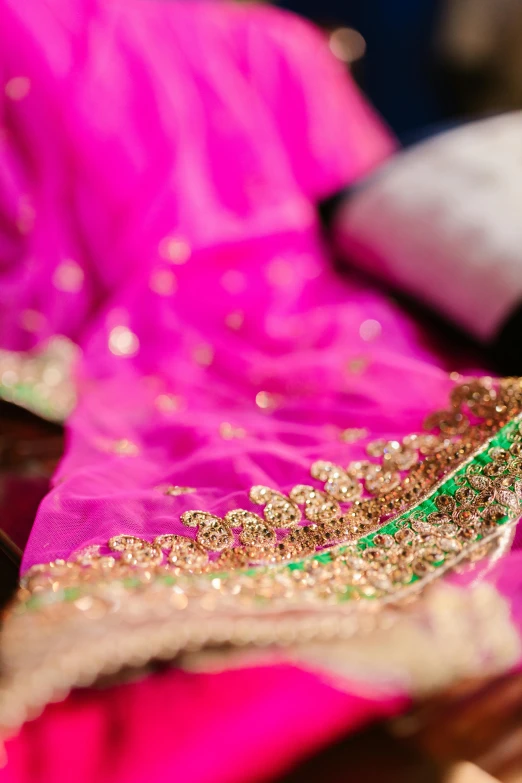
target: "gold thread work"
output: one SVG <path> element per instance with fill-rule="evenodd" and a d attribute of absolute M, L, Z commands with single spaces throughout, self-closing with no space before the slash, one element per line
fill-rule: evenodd
<path fill-rule="evenodd" d="M 160 653 L 169 657 L 184 649 L 213 644 L 282 644 L 295 640 L 345 638 L 368 628 L 368 617 L 376 624 L 395 606 L 407 602 L 447 571 L 481 559 L 508 545 L 506 537 L 522 512 L 522 380 L 479 379 L 454 387 L 448 410 L 431 415 L 426 422 L 427 432 L 395 441 L 376 441 L 368 445 L 368 459 L 344 467 L 321 460 L 311 465 L 311 483 L 294 486 L 287 492 L 264 486 L 251 487 L 248 499 L 255 509 L 234 509 L 220 517 L 203 510 L 186 511 L 180 518 L 187 528 L 187 536 L 163 533 L 150 541 L 123 533 L 112 537 L 104 546 L 89 547 L 68 559 L 32 567 L 23 578 L 16 602 L 8 612 L 3 633 L 8 689 L 32 703 L 46 698 L 25 692 L 25 659 L 40 660 L 40 646 L 53 628 L 70 629 L 72 650 L 76 633 L 96 623 L 124 636 L 127 652 L 119 662 L 108 662 L 109 651 L 75 653 L 76 669 L 67 670 L 67 687 L 94 678 L 108 666 L 137 665 Z M 138 641 L 135 628 L 138 619 L 145 635 L 149 623 L 160 623 L 167 637 Z M 55 664 L 46 663 L 45 692 L 51 680 L 64 688 L 63 674 Z M 11 698 L 11 712 L 0 719 L 12 726 L 21 718 Z M 189 494 L 193 488 L 180 487 L 167 494 Z M 182 610 L 185 621 L 171 624 L 169 620 Z"/>

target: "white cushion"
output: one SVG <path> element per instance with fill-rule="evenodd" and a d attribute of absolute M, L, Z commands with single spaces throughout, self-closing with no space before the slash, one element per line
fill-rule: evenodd
<path fill-rule="evenodd" d="M 429 303 L 476 336 L 486 341 L 492 339 L 512 310 L 522 299 L 522 111 L 472 123 L 434 137 L 398 155 L 371 177 L 341 209 L 337 217 L 335 230 L 342 246 L 359 264 Z"/>

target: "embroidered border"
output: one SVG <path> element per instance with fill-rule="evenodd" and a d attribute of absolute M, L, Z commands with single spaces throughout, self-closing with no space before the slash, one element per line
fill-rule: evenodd
<path fill-rule="evenodd" d="M 522 494 L 521 419 L 520 414 L 438 483 L 411 509 L 388 520 L 381 527 L 348 543 L 338 543 L 317 552 L 313 546 L 306 556 L 252 566 L 248 563 L 248 549 L 229 550 L 212 562 L 199 542 L 182 536 L 162 535 L 150 542 L 130 535 L 115 536 L 108 542 L 113 554 L 101 555 L 98 546 L 81 551 L 75 559 L 33 567 L 23 579 L 19 599 L 30 609 L 61 600 L 75 602 L 92 584 L 118 582 L 131 590 L 154 581 L 177 590 L 189 600 L 207 595 L 227 601 L 241 594 L 241 603 L 281 600 L 288 603 L 307 593 L 307 601 L 329 598 L 337 603 L 372 598 L 400 599 L 402 591 L 420 590 L 424 584 L 465 559 L 477 560 L 487 555 L 491 544 L 506 527 L 521 515 Z M 231 560 L 231 567 L 225 571 L 227 555 Z"/>
<path fill-rule="evenodd" d="M 129 666 L 141 666 L 154 657 L 171 658 L 186 650 L 218 645 L 284 645 L 315 640 L 342 640 L 403 616 L 396 608 L 449 570 L 506 549 L 522 503 L 522 381 L 506 378 L 497 385 L 487 379 L 455 387 L 450 410 L 430 418 L 427 428 L 440 430 L 431 442 L 419 440 L 416 460 L 411 456 L 411 441 L 369 447 L 383 452 L 380 470 L 362 466 L 360 491 L 331 503 L 337 477 L 322 464 L 313 469 L 315 480 L 325 482 L 324 490 L 299 486 L 286 497 L 267 488 L 255 488 L 252 499 L 265 501 L 264 516 L 254 520 L 261 530 L 250 528 L 252 512 L 239 509 L 222 531 L 206 545 L 198 534 L 210 515 L 196 510 L 188 522 L 197 524 L 196 538 L 162 535 L 149 542 L 127 535 L 112 537 L 107 555 L 96 548 L 79 553 L 71 559 L 34 567 L 24 577 L 16 602 L 7 614 L 2 635 L 5 670 L 0 713 L 0 724 L 15 726 L 62 689 L 88 684 L 101 675 Z M 380 494 L 364 498 L 368 477 L 384 476 Z M 317 529 L 324 533 L 332 524 L 341 530 L 327 544 L 314 538 Z M 257 532 L 264 536 L 267 530 L 275 534 L 260 556 Z M 281 509 L 292 517 L 286 530 L 276 529 Z M 312 523 L 307 512 L 326 516 Z M 390 486 L 391 458 L 397 473 Z M 354 473 L 346 469 L 352 493 Z M 301 525 L 302 505 L 307 525 Z M 254 546 L 256 562 L 248 548 Z"/>

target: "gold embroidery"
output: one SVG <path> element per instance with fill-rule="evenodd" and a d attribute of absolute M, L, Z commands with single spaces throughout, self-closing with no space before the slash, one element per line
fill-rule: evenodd
<path fill-rule="evenodd" d="M 223 439 L 228 440 L 239 438 L 244 438 L 247 434 L 245 429 L 241 427 L 235 427 L 228 422 L 224 422 L 220 424 L 219 431 L 220 435 Z"/>
<path fill-rule="evenodd" d="M 98 547 L 89 547 L 71 559 L 33 567 L 23 579 L 17 601 L 6 620 L 12 687 L 25 705 L 35 698 L 18 663 L 28 635 L 51 622 L 64 623 L 71 633 L 93 619 L 121 628 L 126 647 L 115 664 L 91 644 L 89 664 L 67 676 L 67 686 L 97 675 L 107 666 L 138 665 L 156 655 L 172 657 L 183 649 L 210 644 L 282 644 L 314 638 L 341 639 L 395 616 L 393 606 L 404 604 L 447 571 L 507 549 L 514 523 L 522 511 L 522 382 L 511 378 L 495 384 L 488 379 L 463 384 L 452 393 L 450 410 L 430 417 L 428 425 L 440 431 L 389 442 L 377 441 L 369 446 L 369 461 L 343 468 L 323 461 L 312 466 L 312 477 L 324 486 L 298 485 L 286 494 L 261 485 L 251 488 L 250 501 L 263 508 L 263 515 L 244 509 L 231 510 L 222 518 L 205 511 L 187 511 L 181 516 L 184 524 L 195 528 L 196 539 L 167 533 L 148 541 L 127 534 L 111 538 L 106 554 Z M 140 643 L 131 631 L 138 616 L 145 626 L 183 610 L 184 623 L 169 623 L 168 642 L 156 636 Z M 10 714 L 8 722 L 15 724 L 19 718 Z M 54 679 L 62 669 L 54 666 Z"/>
<path fill-rule="evenodd" d="M 260 409 L 271 411 L 277 408 L 280 401 L 278 396 L 270 393 L 266 391 L 261 391 L 256 394 L 255 400 L 257 405 Z"/>
<path fill-rule="evenodd" d="M 459 386 L 452 393 L 453 410 L 432 415 L 426 422 L 429 427 L 439 426 L 441 434 L 417 434 L 408 436 L 401 441 L 373 441 L 367 447 L 368 456 L 380 459 L 379 464 L 368 460 L 352 463 L 347 469 L 321 460 L 312 465 L 311 476 L 324 484 L 323 491 L 311 485 L 297 485 L 286 495 L 268 487 L 258 486 L 251 488 L 250 501 L 264 507 L 264 526 L 260 524 L 238 538 L 241 546 L 234 546 L 233 528 L 241 528 L 241 514 L 248 516 L 251 512 L 238 510 L 231 512 L 238 524 L 213 518 L 214 533 L 221 529 L 218 552 L 233 548 L 233 554 L 220 560 L 238 566 L 260 562 L 261 552 L 266 563 L 286 561 L 326 546 L 356 540 L 417 501 L 451 469 L 453 470 L 476 449 L 485 434 L 483 425 L 469 426 L 469 417 L 462 409 L 467 406 L 474 415 L 491 416 L 492 412 L 500 425 L 507 410 L 513 411 L 513 394 L 520 394 L 520 382 L 503 383 L 497 393 L 489 379 Z M 437 500 L 439 511 L 444 511 L 446 524 L 453 517 L 450 527 L 440 527 L 440 534 L 445 538 L 452 525 L 461 525 L 460 538 L 469 541 L 473 536 L 469 526 L 478 523 L 481 506 L 500 499 L 515 512 L 517 499 L 507 488 L 508 477 L 520 474 L 522 445 L 517 441 L 511 445 L 511 451 L 497 447 L 492 451 L 492 462 L 483 466 L 484 474 L 469 475 L 468 486 L 461 486 L 454 498 L 441 496 Z M 185 524 L 199 525 L 198 519 L 206 519 L 206 511 L 193 511 L 182 516 Z M 427 521 L 413 520 L 412 529 L 420 534 L 436 533 Z M 506 492 L 500 496 L 498 487 L 495 495 L 491 476 L 502 474 Z M 212 539 L 202 531 L 197 540 L 207 549 L 212 550 Z M 304 521 L 300 506 L 304 506 L 304 520 L 313 523 L 295 532 L 290 530 Z M 425 564 L 416 563 L 416 574 L 426 573 Z M 432 514 L 430 519 L 433 524 L 442 525 L 442 516 L 438 519 Z M 459 543 L 453 542 L 448 551 L 458 551 Z M 254 540 L 253 530 L 259 530 L 259 541 Z M 268 534 L 267 530 L 279 531 L 278 536 Z M 365 491 L 374 497 L 362 497 Z"/>
<path fill-rule="evenodd" d="M 349 443 L 354 443 L 361 440 L 365 439 L 370 434 L 366 428 L 348 428 L 344 430 L 339 434 L 340 440 Z"/>
<path fill-rule="evenodd" d="M 488 539 L 506 519 L 514 519 L 522 513 L 522 437 L 517 420 L 506 426 L 503 416 L 519 410 L 522 391 L 519 381 L 502 382 L 497 391 L 489 379 L 460 386 L 452 392 L 453 410 L 429 417 L 429 427 L 435 420 L 444 432 L 440 435 L 411 435 L 401 441 L 374 441 L 367 446 L 368 456 L 380 459 L 379 463 L 366 462 L 353 463 L 346 469 L 322 460 L 312 464 L 311 476 L 324 484 L 323 490 L 310 485 L 295 485 L 287 495 L 264 486 L 253 486 L 249 496 L 252 503 L 263 507 L 263 517 L 246 509 L 231 510 L 222 518 L 203 510 L 185 511 L 180 518 L 184 524 L 197 529 L 195 542 L 179 536 L 167 536 L 171 553 L 168 564 L 182 570 L 209 573 L 258 565 L 291 563 L 324 550 L 330 554 L 343 591 L 349 587 L 350 598 L 389 594 L 417 579 L 429 578 L 441 565 L 447 567 L 466 550 L 480 553 L 479 541 Z M 115 536 L 109 543 L 109 549 L 121 554 L 122 566 L 163 567 L 163 546 L 130 536 Z M 493 432 L 492 414 L 505 430 L 488 449 L 488 441 L 477 447 L 478 440 Z M 486 429 L 479 423 L 471 427 L 465 409 L 488 418 Z M 169 495 L 188 493 L 192 488 L 174 487 L 165 490 Z M 378 494 L 373 497 L 361 497 L 364 490 Z M 323 577 L 329 571 L 322 563 Z M 457 470 L 467 460 L 467 466 Z"/>
<path fill-rule="evenodd" d="M 276 535 L 274 529 L 267 524 L 263 519 L 253 512 L 238 509 L 227 513 L 225 520 L 232 527 L 241 528 L 239 539 L 244 548 L 247 561 L 257 562 L 258 560 L 262 561 L 271 557 L 276 543 Z"/>
<path fill-rule="evenodd" d="M 163 557 L 161 548 L 157 544 L 148 542 L 138 537 L 127 535 L 113 536 L 109 541 L 108 546 L 112 551 L 121 553 L 121 560 L 125 565 L 138 566 L 145 566 L 156 565 L 160 563 Z"/>
<path fill-rule="evenodd" d="M 196 488 L 173 485 L 168 486 L 163 488 L 164 494 L 167 495 L 176 497 L 185 494 L 191 494 L 196 492 Z"/>
<path fill-rule="evenodd" d="M 115 356 L 122 357 L 133 357 L 138 353 L 140 345 L 138 337 L 127 327 L 123 325 L 117 325 L 112 328 L 109 334 L 108 344 L 110 350 Z"/>
<path fill-rule="evenodd" d="M 518 456 L 522 442 L 518 420 L 501 436 L 507 448 L 496 446 L 480 451 L 481 462 L 472 461 L 410 511 L 389 519 L 377 533 L 365 534 L 343 545 L 331 546 L 347 535 L 347 524 L 344 517 L 331 517 L 341 512 L 339 506 L 324 493 L 306 485 L 294 487 L 289 498 L 261 486 L 252 488 L 251 496 L 254 501 L 265 506 L 265 519 L 252 512 L 240 509 L 228 512 L 223 519 L 204 511 L 188 511 L 181 516 L 185 525 L 197 528 L 196 542 L 183 536 L 163 535 L 151 542 L 129 535 L 112 537 L 108 549 L 121 555 L 120 560 L 101 555 L 94 549 L 88 558 L 84 552 L 71 563 L 57 563 L 29 570 L 23 582 L 30 591 L 45 584 L 60 584 L 60 579 L 79 579 L 79 566 L 82 579 L 98 578 L 96 569 L 110 567 L 115 578 L 121 568 L 123 576 L 130 567 L 175 575 L 187 570 L 193 573 L 218 573 L 232 569 L 244 569 L 251 564 L 282 564 L 278 584 L 287 579 L 286 596 L 321 584 L 321 592 L 352 599 L 391 595 L 454 565 L 464 557 L 477 558 L 487 553 L 487 548 L 505 524 L 522 514 L 522 467 Z M 275 584 L 269 570 L 247 575 L 250 585 L 269 582 L 273 591 Z M 222 578 L 223 589 L 235 590 L 244 578 L 233 571 Z M 292 562 L 312 577 L 305 577 L 297 571 L 285 572 L 284 562 Z M 313 520 L 313 524 L 301 526 L 299 505 L 305 505 L 305 517 Z M 289 529 L 278 542 L 276 533 L 284 524 Z M 486 476 L 483 471 L 493 464 L 496 477 Z M 326 475 L 322 464 L 313 470 L 321 477 Z M 234 547 L 234 529 L 239 531 L 239 545 Z M 328 560 L 315 550 L 325 547 Z M 170 556 L 165 564 L 162 551 L 170 551 Z M 209 559 L 209 553 L 222 553 L 215 559 Z M 90 575 L 83 569 L 87 565 L 93 566 Z M 446 486 L 454 491 L 453 496 L 445 491 Z M 321 578 L 316 584 L 313 574 Z"/>
<path fill-rule="evenodd" d="M 354 477 L 341 468 L 331 463 L 322 461 L 318 461 L 312 465 L 311 472 L 312 477 L 320 481 L 325 482 L 324 488 L 326 493 L 336 500 L 342 502 L 347 502 L 353 500 L 361 495 L 361 487 Z"/>
<path fill-rule="evenodd" d="M 156 537 L 153 544 L 161 549 L 169 552 L 168 562 L 174 566 L 183 570 L 197 572 L 202 572 L 207 568 L 208 562 L 208 555 L 204 548 L 196 542 L 183 536 L 179 536 L 166 534 Z"/>
<path fill-rule="evenodd" d="M 250 491 L 250 499 L 253 503 L 264 506 L 264 516 L 266 521 L 275 528 L 282 528 L 291 527 L 299 523 L 301 516 L 298 506 L 293 501 L 282 494 L 267 487 L 261 486 L 254 486 Z"/>
<path fill-rule="evenodd" d="M 51 590 L 53 604 L 59 591 L 74 588 L 84 589 L 121 582 L 132 578 L 134 587 L 157 580 L 162 584 L 176 586 L 176 592 L 197 603 L 209 594 L 227 603 L 240 594 L 242 606 L 255 605 L 261 596 L 278 604 L 282 601 L 290 606 L 303 597 L 308 602 L 343 604 L 369 598 L 395 601 L 421 589 L 434 578 L 467 559 L 473 562 L 491 554 L 500 534 L 507 530 L 504 510 L 493 507 L 471 529 L 472 535 L 461 540 L 458 532 L 436 530 L 420 517 L 414 517 L 411 528 L 399 521 L 395 534 L 383 532 L 361 546 L 333 547 L 325 556 L 315 554 L 313 539 L 310 543 L 310 554 L 291 568 L 284 564 L 254 569 L 245 568 L 249 561 L 243 550 L 228 550 L 212 563 L 203 547 L 189 538 L 169 534 L 156 537 L 152 543 L 134 536 L 115 536 L 109 542 L 110 551 L 121 556 L 101 555 L 96 547 L 80 552 L 75 560 L 59 561 L 31 568 L 22 580 L 20 599 L 26 600 L 32 595 L 45 602 L 45 590 Z M 193 580 L 192 574 L 216 575 L 219 579 Z M 298 527 L 290 535 L 307 536 L 307 528 Z M 236 570 L 224 571 L 226 565 Z M 263 524 L 259 518 L 251 523 Z"/>
<path fill-rule="evenodd" d="M 198 529 L 196 540 L 202 547 L 211 551 L 219 552 L 231 547 L 233 543 L 233 535 L 230 526 L 227 521 L 221 519 L 207 512 L 201 511 L 189 511 L 182 514 L 181 519 L 184 524 L 190 527 L 197 527 Z"/>

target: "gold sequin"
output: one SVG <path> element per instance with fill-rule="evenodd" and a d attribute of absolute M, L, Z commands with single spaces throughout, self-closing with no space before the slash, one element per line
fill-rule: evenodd
<path fill-rule="evenodd" d="M 329 38 L 329 46 L 330 50 L 335 57 L 345 63 L 352 63 L 362 58 L 366 51 L 366 42 L 361 33 L 352 28 L 344 27 L 340 27 L 332 31 Z"/>
<path fill-rule="evenodd" d="M 270 411 L 275 409 L 278 405 L 278 401 L 279 401 L 277 396 L 266 391 L 261 391 L 256 394 L 255 402 L 257 406 L 262 409 Z"/>
<path fill-rule="evenodd" d="M 159 535 L 154 541 L 154 545 L 169 552 L 168 561 L 169 564 L 184 571 L 203 572 L 208 568 L 209 562 L 208 555 L 206 551 L 201 545 L 194 541 L 183 536 L 171 535 Z"/>
<path fill-rule="evenodd" d="M 240 329 L 244 322 L 244 313 L 241 311 L 233 311 L 226 316 L 225 321 L 226 325 L 231 329 L 236 331 Z"/>
<path fill-rule="evenodd" d="M 344 442 L 349 443 L 354 443 L 364 439 L 368 437 L 369 431 L 365 428 L 348 428 L 341 431 L 339 435 L 339 439 Z"/>
<path fill-rule="evenodd" d="M 268 264 L 266 272 L 268 280 L 273 286 L 284 287 L 291 285 L 295 279 L 295 265 L 289 260 L 282 258 L 276 258 Z"/>
<path fill-rule="evenodd" d="M 302 515 L 299 505 L 304 507 L 304 518 L 313 523 L 306 534 L 299 532 L 286 534 L 274 551 L 260 537 L 259 545 L 267 561 L 283 559 L 310 551 L 310 542 L 314 540 L 314 547 L 321 547 L 337 541 L 354 540 L 362 532 L 377 525 L 380 519 L 414 503 L 444 471 L 468 455 L 477 441 L 472 433 L 454 444 L 446 440 L 444 432 L 439 439 L 432 435 L 411 435 L 400 441 L 372 441 L 367 448 L 369 456 L 380 458 L 380 464 L 367 461 L 352 464 L 346 469 L 324 461 L 315 462 L 311 470 L 312 477 L 324 483 L 324 491 L 308 484 L 294 486 L 288 496 L 264 486 L 253 487 L 250 493 L 251 502 L 264 506 L 264 516 L 269 528 L 290 529 L 301 523 Z M 515 441 L 515 457 L 507 449 L 496 446 L 489 452 L 501 484 L 496 488 L 485 473 L 489 464 L 471 463 L 465 475 L 458 476 L 455 496 L 441 494 L 434 498 L 438 511 L 425 517 L 412 516 L 411 528 L 398 531 L 396 538 L 411 545 L 415 534 L 424 537 L 419 555 L 430 563 L 444 558 L 444 552 L 460 551 L 461 543 L 447 544 L 448 538 L 455 538 L 461 529 L 464 540 L 472 540 L 467 532 L 474 525 L 478 532 L 483 516 L 481 508 L 495 500 L 504 507 L 506 515 L 515 517 L 521 507 L 522 483 L 515 485 L 513 476 L 522 475 L 522 461 Z M 440 460 L 441 447 L 452 453 L 452 460 Z M 390 546 L 391 538 L 386 533 L 384 538 L 375 538 L 375 544 L 382 540 L 385 548 Z M 377 497 L 361 498 L 363 487 Z M 350 512 L 343 512 L 340 504 L 352 503 Z M 251 534 L 247 539 L 250 547 L 256 546 Z M 236 510 L 236 518 L 250 512 Z M 478 392 L 474 388 L 472 400 L 475 405 Z M 244 551 L 242 562 L 248 562 L 248 555 Z M 389 554 L 397 563 L 395 550 Z M 419 564 L 417 571 L 426 571 Z M 479 427 L 476 434 L 481 438 L 481 431 Z"/>
<path fill-rule="evenodd" d="M 233 544 L 234 538 L 229 525 L 218 517 L 207 512 L 199 511 L 189 511 L 182 514 L 181 519 L 184 524 L 190 527 L 197 527 L 198 529 L 196 541 L 205 549 L 218 552 L 230 548 Z"/>
<path fill-rule="evenodd" d="M 129 535 L 119 535 L 111 538 L 107 544 L 112 551 L 121 553 L 122 563 L 133 566 L 146 567 L 160 563 L 162 559 L 162 552 L 160 547 L 153 543 L 152 544 L 141 538 Z"/>
<path fill-rule="evenodd" d="M 213 363 L 214 357 L 214 350 L 211 345 L 206 344 L 202 344 L 195 347 L 192 353 L 192 356 L 195 362 L 201 366 L 208 367 Z"/>
<path fill-rule="evenodd" d="M 365 357 L 357 357 L 350 360 L 347 366 L 348 372 L 354 375 L 361 375 L 367 368 L 369 364 L 369 359 Z"/>
<path fill-rule="evenodd" d="M 74 625 L 84 613 L 108 614 L 111 624 L 120 607 L 129 605 L 130 625 L 141 622 L 148 628 L 152 617 L 184 611 L 183 620 L 197 617 L 197 626 L 189 644 L 199 645 L 208 628 L 216 629 L 212 644 L 264 644 L 263 632 L 280 613 L 284 630 L 302 611 L 310 611 L 308 630 L 303 630 L 303 641 L 332 616 L 337 624 L 335 632 L 339 638 L 349 625 L 356 632 L 370 618 L 379 618 L 393 605 L 404 606 L 434 580 L 453 569 L 505 551 L 522 506 L 522 385 L 516 378 L 495 383 L 468 383 L 453 393 L 450 411 L 469 418 L 469 426 L 449 437 L 443 429 L 398 440 L 372 441 L 368 460 L 342 467 L 324 460 L 313 463 L 311 481 L 321 482 L 325 486 L 303 483 L 281 491 L 260 484 L 251 488 L 248 501 L 260 507 L 259 514 L 249 509 L 232 509 L 222 518 L 207 511 L 193 510 L 182 513 L 181 520 L 197 538 L 165 532 L 149 541 L 130 534 L 116 535 L 108 542 L 110 556 L 92 547 L 68 561 L 59 560 L 31 568 L 22 581 L 19 596 L 9 617 L 46 625 L 49 615 L 70 618 Z M 368 481 L 398 475 L 399 485 L 373 496 L 368 494 Z M 161 654 L 173 658 L 179 650 L 169 634 Z M 140 663 L 151 655 L 147 637 L 135 660 Z M 251 635 L 247 640 L 239 633 L 252 621 Z M 446 425 L 451 419 L 447 412 L 433 419 Z M 345 482 L 350 492 L 362 493 L 346 501 Z M 175 615 L 182 635 L 187 626 Z M 333 638 L 330 625 L 324 638 Z M 238 637 L 225 631 L 232 626 Z"/>
<path fill-rule="evenodd" d="M 232 269 L 224 273 L 221 278 L 221 285 L 229 294 L 238 294 L 242 292 L 246 289 L 247 281 L 245 276 L 242 272 Z"/>
<path fill-rule="evenodd" d="M 366 319 L 361 325 L 359 329 L 359 333 L 362 340 L 368 342 L 376 340 L 380 336 L 382 329 L 381 324 L 377 320 L 373 319 Z"/>
<path fill-rule="evenodd" d="M 31 82 L 29 78 L 24 76 L 15 76 L 8 80 L 4 88 L 6 97 L 14 101 L 21 101 L 28 95 L 31 89 Z"/>
<path fill-rule="evenodd" d="M 222 422 L 219 428 L 219 432 L 221 437 L 226 440 L 236 439 L 238 438 L 240 439 L 246 437 L 246 430 L 243 428 L 234 426 L 228 422 Z"/>
<path fill-rule="evenodd" d="M 248 560 L 265 559 L 272 551 L 276 542 L 276 535 L 273 529 L 258 514 L 241 509 L 237 509 L 228 513 L 225 517 L 225 522 L 232 528 L 242 528 L 239 537 L 241 544 L 248 549 L 249 556 Z"/>
<path fill-rule="evenodd" d="M 416 449 L 402 442 L 396 441 L 388 441 L 381 440 L 375 441 L 367 445 L 367 453 L 371 456 L 382 457 L 382 468 L 389 471 L 403 471 L 408 470 L 414 466 L 418 460 L 418 455 Z"/>
<path fill-rule="evenodd" d="M 301 514 L 297 504 L 283 494 L 264 486 L 255 486 L 251 488 L 249 496 L 252 502 L 264 506 L 264 516 L 266 521 L 275 528 L 282 528 L 291 527 L 297 524 L 301 519 Z"/>
<path fill-rule="evenodd" d="M 191 257 L 191 248 L 188 242 L 183 238 L 175 236 L 168 236 L 160 241 L 158 249 L 160 256 L 166 260 L 176 265 L 182 265 Z"/>
<path fill-rule="evenodd" d="M 338 501 L 345 502 L 358 498 L 361 493 L 361 487 L 354 477 L 340 467 L 332 463 L 321 461 L 316 461 L 311 468 L 311 475 L 318 480 L 325 482 L 324 488 L 327 494 Z"/>
<path fill-rule="evenodd" d="M 81 267 L 74 261 L 70 259 L 65 259 L 55 270 L 53 276 L 53 283 L 56 288 L 68 293 L 78 293 L 82 288 L 84 280 L 84 273 Z"/>
<path fill-rule="evenodd" d="M 338 502 L 326 493 L 311 486 L 305 485 L 298 485 L 293 488 L 289 494 L 290 499 L 298 503 L 305 505 L 305 518 L 314 523 L 332 522 L 340 516 L 341 511 Z"/>
<path fill-rule="evenodd" d="M 170 485 L 163 489 L 165 495 L 172 496 L 176 497 L 185 494 L 190 494 L 196 492 L 196 488 L 191 487 L 172 485 Z"/>
<path fill-rule="evenodd" d="M 115 356 L 124 357 L 131 357 L 137 354 L 139 350 L 139 339 L 127 326 L 119 325 L 112 328 L 109 335 L 109 349 Z"/>
<path fill-rule="evenodd" d="M 114 442 L 111 447 L 111 451 L 116 454 L 123 456 L 136 456 L 139 454 L 140 450 L 138 445 L 127 439 L 122 439 Z"/>
<path fill-rule="evenodd" d="M 160 411 L 167 412 L 172 412 L 180 410 L 182 406 L 182 399 L 177 395 L 164 393 L 159 395 L 155 398 L 155 405 Z"/>
<path fill-rule="evenodd" d="M 160 269 L 152 271 L 149 284 L 152 291 L 161 296 L 168 296 L 173 294 L 177 289 L 177 283 L 176 278 L 172 271 L 165 269 Z"/>

